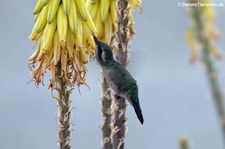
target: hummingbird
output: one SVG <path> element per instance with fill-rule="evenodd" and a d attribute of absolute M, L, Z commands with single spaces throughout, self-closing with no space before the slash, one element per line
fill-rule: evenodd
<path fill-rule="evenodd" d="M 144 121 L 144 120 L 140 106 L 138 95 L 138 88 L 137 83 L 136 81 L 128 71 L 119 63 L 115 60 L 114 60 L 112 52 L 112 48 L 105 43 L 99 40 L 94 35 L 94 40 L 96 44 L 95 56 L 97 61 L 102 69 L 102 71 L 107 83 L 116 95 L 117 96 L 125 98 L 133 107 L 137 116 L 137 117 L 142 125 Z"/>

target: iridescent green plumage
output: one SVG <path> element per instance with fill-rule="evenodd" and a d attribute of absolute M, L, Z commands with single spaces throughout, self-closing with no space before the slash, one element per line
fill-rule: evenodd
<path fill-rule="evenodd" d="M 113 58 L 112 49 L 106 44 L 100 41 L 96 38 L 95 37 L 96 46 L 97 44 L 95 55 L 96 53 L 96 58 L 102 69 L 104 76 L 105 77 L 108 84 L 112 89 L 116 95 L 124 98 L 128 100 L 130 104 L 132 104 L 139 120 L 143 124 L 144 121 L 142 113 L 139 102 L 138 93 L 138 89 L 136 81 L 128 71 L 121 65 L 116 61 Z"/>

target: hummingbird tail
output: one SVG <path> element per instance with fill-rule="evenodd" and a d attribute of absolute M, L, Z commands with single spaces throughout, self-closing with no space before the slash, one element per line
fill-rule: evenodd
<path fill-rule="evenodd" d="M 133 104 L 134 109 L 136 114 L 138 118 L 142 125 L 144 123 L 144 119 L 142 113 L 139 103 L 135 104 Z"/>

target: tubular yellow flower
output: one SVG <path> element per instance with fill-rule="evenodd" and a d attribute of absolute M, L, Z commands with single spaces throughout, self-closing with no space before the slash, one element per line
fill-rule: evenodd
<path fill-rule="evenodd" d="M 131 7 L 135 8 L 133 7 L 137 7 L 141 13 L 142 10 L 141 5 L 142 4 L 142 0 L 129 0 L 129 2 L 131 6 Z"/>
<path fill-rule="evenodd" d="M 111 39 L 115 32 L 118 28 L 118 24 L 117 7 L 118 0 L 88 0 L 88 6 L 87 6 L 91 16 L 95 23 L 96 27 L 97 30 L 96 35 L 99 39 L 109 44 L 111 43 Z M 139 8 L 140 12 L 142 10 L 141 7 L 142 0 L 129 0 L 128 2 L 129 6 L 128 9 L 129 11 L 123 13 L 127 13 L 129 16 L 129 29 L 127 32 L 131 38 L 135 33 L 134 29 L 133 12 L 135 7 Z"/>
<path fill-rule="evenodd" d="M 117 0 L 98 0 L 94 1 L 92 0 L 88 0 L 88 2 L 87 6 L 90 13 L 90 15 L 94 21 L 97 29 L 96 36 L 101 40 L 109 44 L 111 43 L 111 39 L 113 34 L 114 34 L 117 29 L 117 7 Z M 89 25 L 93 26 L 92 23 L 91 21 Z"/>
<path fill-rule="evenodd" d="M 192 62 L 199 58 L 198 51 L 201 51 L 202 46 L 203 42 L 198 40 L 200 39 L 199 38 L 197 32 L 199 32 L 200 29 L 197 26 L 198 23 L 195 18 L 196 18 L 197 12 L 201 14 L 199 20 L 203 22 L 204 26 L 201 27 L 202 32 L 201 33 L 205 39 L 211 43 L 209 43 L 210 49 L 211 49 L 210 54 L 215 57 L 220 57 L 219 51 L 218 50 L 215 44 L 215 41 L 220 35 L 215 25 L 215 12 L 211 5 L 210 7 L 206 5 L 198 8 L 194 7 L 190 7 L 189 12 L 189 14 L 192 18 L 191 25 L 187 31 L 185 36 L 189 47 L 190 47 L 191 51 L 191 60 Z M 197 2 L 204 3 L 212 3 L 212 1 L 210 0 L 201 0 Z M 195 2 L 194 0 L 190 2 Z"/>
<path fill-rule="evenodd" d="M 136 7 L 140 10 L 138 11 L 142 13 L 142 9 L 141 4 L 142 4 L 142 0 L 129 0 L 129 9 L 130 7 L 129 12 L 129 36 L 132 38 L 133 37 L 135 33 L 134 26 L 134 21 L 133 17 L 134 19 L 133 13 L 134 15 L 134 10 Z"/>
<path fill-rule="evenodd" d="M 198 58 L 198 45 L 194 29 L 193 28 L 189 28 L 186 33 L 186 35 L 185 33 L 186 39 L 191 51 L 191 60 L 189 61 L 193 62 L 197 60 L 196 59 Z"/>
<path fill-rule="evenodd" d="M 48 87 L 53 87 L 55 82 L 57 66 L 61 67 L 61 71 L 62 76 L 68 85 L 72 85 L 75 83 L 78 85 L 85 84 L 85 79 L 86 69 L 85 65 L 88 61 L 88 56 L 93 57 L 95 47 L 92 36 L 96 33 L 96 29 L 91 17 L 86 7 L 84 0 L 38 0 L 34 10 L 35 20 L 35 24 L 33 28 L 32 32 L 29 38 L 34 41 L 37 45 L 36 51 L 34 53 L 29 59 L 29 65 L 32 70 L 32 77 L 38 86 L 43 81 L 43 77 L 48 68 L 50 72 L 50 86 Z"/>

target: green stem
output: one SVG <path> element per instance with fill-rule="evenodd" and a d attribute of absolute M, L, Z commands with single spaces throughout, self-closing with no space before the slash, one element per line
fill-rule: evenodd
<path fill-rule="evenodd" d="M 224 140 L 224 144 L 225 142 L 225 113 L 223 100 L 223 96 L 221 92 L 221 89 L 219 85 L 217 75 L 217 71 L 213 63 L 213 61 L 210 53 L 211 53 L 212 48 L 211 50 L 210 40 L 206 37 L 204 35 L 204 30 L 203 32 L 204 27 L 204 23 L 201 17 L 201 13 L 199 9 L 200 8 L 193 8 L 193 16 L 196 22 L 196 30 L 198 39 L 200 43 L 202 43 L 203 52 L 202 55 L 203 62 L 206 68 L 207 76 L 211 90 L 212 95 L 214 99 L 214 100 L 218 115 L 221 121 L 221 125 L 223 130 Z"/>
<path fill-rule="evenodd" d="M 209 51 L 210 49 L 207 43 L 205 43 L 205 49 L 203 55 L 203 60 L 205 64 L 207 73 L 207 77 L 209 81 L 210 86 L 213 98 L 214 98 L 214 100 L 218 115 L 220 119 L 222 128 L 223 129 L 224 141 L 225 139 L 225 114 L 222 92 L 221 94 L 221 89 L 218 82 L 217 76 L 217 72 L 213 64 L 213 62 L 211 58 L 210 59 Z"/>
<path fill-rule="evenodd" d="M 71 91 L 68 91 L 66 82 L 64 80 L 62 76 L 62 72 L 61 67 L 62 66 L 58 65 L 56 75 L 57 76 L 56 81 L 56 88 L 55 88 L 58 94 L 57 100 L 58 110 L 58 126 L 59 124 L 58 133 L 58 145 L 59 149 L 71 149 L 70 143 L 71 131 L 71 126 L 70 122 L 71 114 L 71 106 L 70 104 L 71 102 L 69 98 Z"/>
<path fill-rule="evenodd" d="M 223 103 L 223 97 L 221 91 L 221 89 L 218 82 L 217 76 L 217 72 L 215 67 L 214 67 L 212 59 L 210 58 L 209 51 L 210 49 L 207 43 L 205 43 L 205 49 L 203 55 L 203 60 L 206 66 L 207 76 L 211 89 L 212 95 L 214 99 L 217 109 L 217 111 L 221 120 L 224 134 L 225 136 L 225 127 L 224 123 L 225 117 L 225 113 Z"/>

